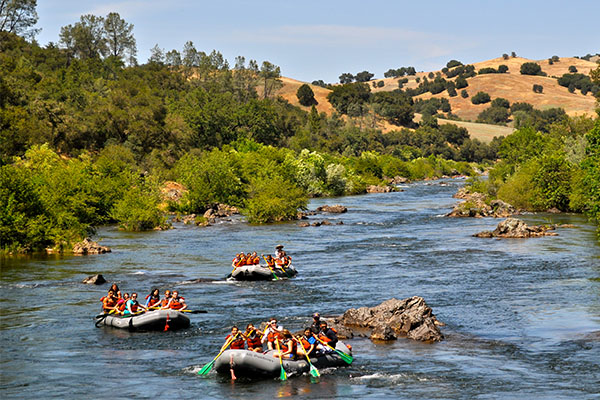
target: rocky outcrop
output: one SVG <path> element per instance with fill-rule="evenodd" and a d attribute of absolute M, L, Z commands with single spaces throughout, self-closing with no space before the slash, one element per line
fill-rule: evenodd
<path fill-rule="evenodd" d="M 344 213 L 348 211 L 346 207 L 341 205 L 334 205 L 332 206 L 326 205 L 322 206 L 321 206 L 316 209 L 317 212 L 336 213 Z"/>
<path fill-rule="evenodd" d="M 466 188 L 461 188 L 453 197 L 466 200 L 465 201 L 457 204 L 451 212 L 445 215 L 449 217 L 474 217 L 479 218 L 483 217 L 506 218 L 518 213 L 518 211 L 511 205 L 501 200 L 497 199 L 487 203 L 488 196 L 484 194 L 476 192 L 472 193 Z"/>
<path fill-rule="evenodd" d="M 72 252 L 75 254 L 83 255 L 88 254 L 101 254 L 111 252 L 111 249 L 108 247 L 99 245 L 98 243 L 93 241 L 89 238 L 85 238 L 84 240 L 80 242 L 73 245 Z"/>
<path fill-rule="evenodd" d="M 100 284 L 106 283 L 106 281 L 102 274 L 97 274 L 88 277 L 83 280 L 82 283 L 87 284 L 102 285 Z"/>
<path fill-rule="evenodd" d="M 495 237 L 500 238 L 523 238 L 547 236 L 555 236 L 558 234 L 553 232 L 547 232 L 555 229 L 555 225 L 543 226 L 545 225 L 535 226 L 527 226 L 522 220 L 515 218 L 507 218 L 507 219 L 499 223 L 497 227 L 494 231 L 484 231 L 472 236 L 486 238 L 491 238 Z"/>
<path fill-rule="evenodd" d="M 393 185 L 395 185 L 409 183 L 410 181 L 409 179 L 401 176 L 396 176 L 393 178 L 388 178 L 388 182 Z"/>
<path fill-rule="evenodd" d="M 391 186 L 370 185 L 366 187 L 366 192 L 369 193 L 387 193 L 392 192 L 396 190 L 395 187 Z"/>
<path fill-rule="evenodd" d="M 181 184 L 176 182 L 170 181 L 166 181 L 161 189 L 161 196 L 164 201 L 168 201 L 178 203 L 181 199 L 186 192 L 187 194 L 187 189 Z"/>
<path fill-rule="evenodd" d="M 425 302 L 422 297 L 415 296 L 401 300 L 391 299 L 371 308 L 365 307 L 347 310 L 342 316 L 334 319 L 333 326 L 339 331 L 343 328 L 349 329 L 351 333 L 363 335 L 365 331 L 369 331 L 368 335 L 373 340 L 394 340 L 401 336 L 416 340 L 428 342 L 442 341 L 444 337 L 438 326 L 443 325 L 436 318 L 431 309 Z"/>

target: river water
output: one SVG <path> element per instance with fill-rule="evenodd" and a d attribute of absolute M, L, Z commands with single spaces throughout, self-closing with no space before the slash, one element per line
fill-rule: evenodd
<path fill-rule="evenodd" d="M 327 219 L 340 225 L 301 228 L 295 222 L 254 227 L 236 220 L 205 228 L 178 225 L 166 232 L 124 233 L 112 226 L 99 229 L 96 238 L 113 249 L 113 253 L 81 257 L 55 256 L 1 260 L 0 323 L 1 354 L 0 391 L 1 398 L 108 398 L 117 397 L 191 399 L 300 397 L 314 398 L 528 398 L 600 398 L 600 252 L 593 226 L 578 214 L 533 214 L 521 216 L 528 224 L 571 223 L 577 227 L 557 229 L 558 237 L 506 240 L 473 238 L 472 233 L 493 229 L 500 220 L 443 218 L 456 201 L 452 196 L 464 181 L 450 180 L 407 184 L 402 192 L 313 200 L 310 209 L 325 204 L 343 204 L 350 210 L 344 214 L 311 216 L 311 221 Z M 375 344 L 364 338 L 351 339 L 355 361 L 351 367 L 325 370 L 317 383 L 305 375 L 282 382 L 276 379 L 257 382 L 230 381 L 213 373 L 201 378 L 196 372 L 216 355 L 232 324 L 260 323 L 275 315 L 286 328 L 299 329 L 310 323 L 312 312 L 336 316 L 353 307 L 373 306 L 392 297 L 403 298 L 415 295 L 424 297 L 440 321 L 447 323 L 442 330 L 447 339 L 432 345 L 403 339 L 387 344 Z M 129 332 L 107 327 L 95 328 L 93 317 L 100 309 L 99 299 L 109 287 L 82 285 L 81 279 L 99 272 L 126 292 L 137 291 L 142 298 L 153 287 L 179 289 L 192 309 L 205 309 L 209 313 L 191 315 L 192 327 L 178 332 Z M 280 242 L 292 257 L 300 275 L 294 280 L 250 283 L 227 283 L 222 280 L 236 251 L 272 252 Z"/>

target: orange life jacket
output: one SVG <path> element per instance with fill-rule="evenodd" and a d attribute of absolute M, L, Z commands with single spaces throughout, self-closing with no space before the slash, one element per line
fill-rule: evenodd
<path fill-rule="evenodd" d="M 148 302 L 148 303 L 147 307 L 149 308 L 159 304 L 160 303 L 160 299 L 156 298 L 151 298 Z"/>
<path fill-rule="evenodd" d="M 176 298 L 172 298 L 170 303 L 169 308 L 172 309 L 177 310 L 183 308 L 184 304 L 179 300 L 184 300 L 184 298 L 180 297 Z"/>
<path fill-rule="evenodd" d="M 301 336 L 300 340 L 303 347 L 306 350 L 310 349 L 311 345 L 306 338 L 302 337 Z"/>
<path fill-rule="evenodd" d="M 167 298 L 163 299 L 160 303 L 161 307 L 165 307 L 169 304 L 170 298 Z"/>
<path fill-rule="evenodd" d="M 262 343 L 261 338 L 258 332 L 255 332 L 253 338 L 249 337 L 253 334 L 248 334 L 246 341 L 248 349 L 257 348 L 262 348 Z"/>
<path fill-rule="evenodd" d="M 107 296 L 103 298 L 103 308 L 106 309 L 112 308 L 117 304 L 117 300 L 113 297 L 111 297 Z"/>
<path fill-rule="evenodd" d="M 245 349 L 245 342 L 242 336 L 241 335 L 237 335 L 237 337 L 231 342 L 230 347 L 232 349 Z M 231 337 L 231 334 L 226 337 L 226 342 L 230 340 L 232 336 Z"/>

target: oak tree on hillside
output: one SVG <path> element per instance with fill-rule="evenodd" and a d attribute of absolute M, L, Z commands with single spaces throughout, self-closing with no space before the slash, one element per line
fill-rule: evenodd
<path fill-rule="evenodd" d="M 374 76 L 375 75 L 367 71 L 363 71 L 356 74 L 355 78 L 357 82 L 367 82 L 371 80 Z"/>
<path fill-rule="evenodd" d="M 546 75 L 542 70 L 540 65 L 534 62 L 526 62 L 521 65 L 520 69 L 520 73 L 524 75 L 537 75 L 544 76 Z"/>
<path fill-rule="evenodd" d="M 300 104 L 304 106 L 309 106 L 317 104 L 317 102 L 315 98 L 314 97 L 314 93 L 310 86 L 307 84 L 303 84 L 298 89 L 296 94 Z"/>
<path fill-rule="evenodd" d="M 344 73 L 340 75 L 339 78 L 341 84 L 348 84 L 353 82 L 355 78 L 353 74 L 349 73 Z"/>
<path fill-rule="evenodd" d="M 108 52 L 108 46 L 104 32 L 104 18 L 89 14 L 80 16 L 80 21 L 72 25 L 68 25 L 61 28 L 59 43 L 66 49 L 69 56 L 76 57 L 82 59 L 89 59 L 100 58 L 106 56 Z"/>

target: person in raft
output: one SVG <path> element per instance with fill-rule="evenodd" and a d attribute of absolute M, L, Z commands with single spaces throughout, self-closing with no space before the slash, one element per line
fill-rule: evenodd
<path fill-rule="evenodd" d="M 242 265 L 243 263 L 244 257 L 244 253 L 238 253 L 232 261 L 232 267 L 235 268 Z"/>
<path fill-rule="evenodd" d="M 248 265 L 257 265 L 260 263 L 260 259 L 255 250 L 251 255 L 250 258 L 250 264 Z"/>
<path fill-rule="evenodd" d="M 165 308 L 167 308 L 180 311 L 187 309 L 187 303 L 186 305 L 185 300 L 183 297 L 179 296 L 179 292 L 177 290 L 174 290 L 171 297 L 170 301 L 167 307 Z"/>
<path fill-rule="evenodd" d="M 105 296 L 101 298 L 102 304 L 102 309 L 104 313 L 110 313 L 116 311 L 116 307 L 117 305 L 118 299 L 115 294 L 112 290 L 109 290 L 107 296 Z"/>
<path fill-rule="evenodd" d="M 280 347 L 281 357 L 284 358 L 294 360 L 297 358 L 297 353 L 298 343 L 289 330 L 283 329 L 280 334 L 281 338 L 281 342 Z M 273 357 L 279 357 L 279 352 L 275 352 Z"/>
<path fill-rule="evenodd" d="M 251 323 L 247 325 L 246 330 L 243 335 L 246 339 L 247 349 L 251 351 L 258 352 L 263 352 L 262 341 L 262 332 L 255 329 L 254 325 Z"/>
<path fill-rule="evenodd" d="M 316 311 L 313 315 L 313 321 L 310 328 L 314 334 L 318 334 L 320 331 L 320 327 L 321 323 L 320 318 L 320 314 L 317 312 Z"/>
<path fill-rule="evenodd" d="M 160 309 L 167 309 L 171 299 L 171 291 L 169 290 L 165 290 L 163 299 L 161 301 L 159 305 L 160 307 Z"/>
<path fill-rule="evenodd" d="M 316 355 L 316 351 L 318 342 L 314 336 L 311 327 L 307 327 L 304 331 L 302 336 L 300 338 L 300 342 L 302 346 L 302 350 L 303 354 L 307 354 L 310 358 Z"/>
<path fill-rule="evenodd" d="M 145 301 L 145 306 L 147 309 L 151 309 L 151 308 L 156 306 L 157 308 L 160 304 L 160 295 L 159 290 L 158 288 L 154 288 L 145 298 L 146 302 Z"/>
<path fill-rule="evenodd" d="M 274 258 L 278 259 L 282 257 L 284 252 L 283 249 L 284 246 L 280 244 L 275 247 L 276 251 L 275 252 L 275 256 Z"/>
<path fill-rule="evenodd" d="M 320 332 L 318 335 L 318 339 L 328 345 L 332 347 L 330 348 L 325 345 L 324 352 L 329 352 L 333 351 L 331 348 L 335 349 L 336 345 L 338 341 L 337 332 L 333 329 L 328 327 L 327 321 L 321 321 L 320 328 Z"/>
<path fill-rule="evenodd" d="M 236 349 L 245 350 L 245 340 L 243 334 L 239 331 L 238 327 L 234 325 L 231 330 L 231 333 L 226 337 L 224 345 L 221 348 L 221 352 L 225 349 L 231 340 L 230 348 L 235 350 Z"/>
<path fill-rule="evenodd" d="M 140 312 L 146 311 L 146 308 L 139 303 L 137 299 L 137 293 L 133 292 L 130 297 L 127 301 L 126 304 L 124 312 L 123 310 L 123 315 L 126 316 L 134 315 Z"/>
<path fill-rule="evenodd" d="M 276 347 L 275 340 L 279 340 L 279 335 L 283 329 L 282 325 L 277 325 L 277 319 L 272 318 L 269 322 L 263 334 L 261 341 L 263 344 L 266 343 L 269 350 L 274 350 Z"/>
<path fill-rule="evenodd" d="M 270 255 L 264 256 L 262 253 L 261 255 L 265 261 L 268 268 L 273 269 L 275 266 L 275 259 Z"/>
<path fill-rule="evenodd" d="M 121 314 L 122 316 L 124 311 L 125 311 L 126 303 L 129 299 L 129 295 L 128 293 L 124 293 L 122 297 L 120 295 L 118 301 L 117 300 L 116 312 Z"/>

